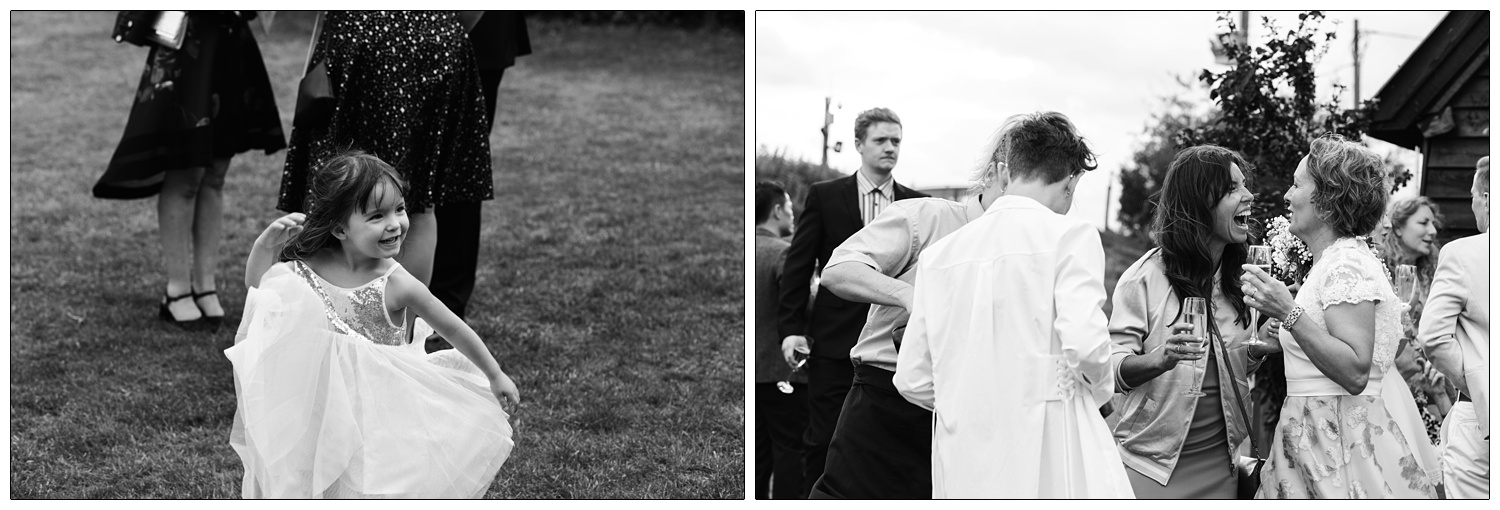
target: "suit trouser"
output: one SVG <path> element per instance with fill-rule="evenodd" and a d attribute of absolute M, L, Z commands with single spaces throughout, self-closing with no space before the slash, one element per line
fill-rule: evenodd
<path fill-rule="evenodd" d="M 932 495 L 931 412 L 904 399 L 893 385 L 894 372 L 866 365 L 854 367 L 855 378 L 846 398 L 830 443 L 824 472 L 811 491 L 812 499 L 930 499 Z"/>
<path fill-rule="evenodd" d="M 808 385 L 808 426 L 803 437 L 805 452 L 804 482 L 803 497 L 810 493 L 811 487 L 823 473 L 829 447 L 844 401 L 854 379 L 854 368 L 848 359 L 834 359 L 815 356 L 809 358 L 807 363 Z"/>
<path fill-rule="evenodd" d="M 793 392 L 789 394 L 780 393 L 776 383 L 755 383 L 755 427 L 756 441 L 754 499 L 797 499 L 803 497 L 803 448 L 801 436 L 807 425 L 807 385 L 802 383 L 792 383 Z"/>
<path fill-rule="evenodd" d="M 1471 402 L 1461 401 L 1452 406 L 1441 428 L 1441 461 L 1445 496 L 1450 499 L 1488 499 L 1489 442 L 1480 429 L 1474 406 Z"/>
<path fill-rule="evenodd" d="M 429 290 L 448 308 L 461 318 L 466 317 L 466 308 L 475 285 L 481 221 L 481 201 L 441 204 L 434 208 L 437 221 L 438 236 L 434 257 L 433 270 Z M 486 69 L 480 71 L 482 86 L 488 114 L 486 118 L 492 131 L 499 85 L 505 69 Z M 427 345 L 428 352 L 451 347 L 445 342 Z"/>

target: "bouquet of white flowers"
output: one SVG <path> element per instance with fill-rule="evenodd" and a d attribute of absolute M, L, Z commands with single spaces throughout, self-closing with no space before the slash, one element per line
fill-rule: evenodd
<path fill-rule="evenodd" d="M 1273 268 L 1272 275 L 1287 285 L 1292 285 L 1301 279 L 1311 267 L 1312 257 L 1308 248 L 1299 238 L 1289 232 L 1289 219 L 1283 215 L 1271 219 L 1267 234 L 1267 244 L 1271 247 Z"/>

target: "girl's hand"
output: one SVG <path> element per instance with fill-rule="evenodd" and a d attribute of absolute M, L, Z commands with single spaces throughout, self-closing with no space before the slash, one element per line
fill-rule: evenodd
<path fill-rule="evenodd" d="M 1193 362 L 1203 357 L 1205 351 L 1198 335 L 1192 331 L 1194 326 L 1186 321 L 1172 326 L 1173 335 L 1167 338 L 1162 346 L 1157 352 L 1162 356 L 1161 367 L 1166 370 L 1170 370 L 1181 361 Z"/>
<path fill-rule="evenodd" d="M 303 224 L 306 219 L 306 215 L 302 213 L 290 213 L 272 222 L 260 235 L 256 241 L 256 245 L 265 248 L 278 251 L 292 238 L 303 230 Z"/>
<path fill-rule="evenodd" d="M 1242 285 L 1241 289 L 1244 294 L 1246 304 L 1273 318 L 1283 318 L 1297 306 L 1291 293 L 1285 285 L 1269 275 L 1256 266 L 1245 263 L 1242 267 L 1244 271 L 1241 277 Z"/>
<path fill-rule="evenodd" d="M 504 401 L 508 400 L 513 403 L 519 405 L 520 401 L 519 393 L 517 387 L 510 377 L 502 372 L 497 375 L 489 378 L 491 389 L 498 401 Z"/>

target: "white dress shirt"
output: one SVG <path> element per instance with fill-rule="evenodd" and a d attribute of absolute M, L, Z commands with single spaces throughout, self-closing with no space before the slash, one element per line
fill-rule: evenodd
<path fill-rule="evenodd" d="M 893 383 L 909 402 L 935 410 L 932 442 L 934 498 L 1133 498 L 1133 492 L 1109 428 L 1097 410 L 1115 390 L 1109 355 L 1111 343 L 1104 312 L 1104 254 L 1097 230 L 1083 220 L 1055 213 L 1029 197 L 1009 196 L 997 199 L 982 216 L 929 247 L 919 260 L 912 313 Z"/>

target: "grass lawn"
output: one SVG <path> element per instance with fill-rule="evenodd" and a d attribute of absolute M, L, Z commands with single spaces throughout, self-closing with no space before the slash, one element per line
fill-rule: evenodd
<path fill-rule="evenodd" d="M 505 498 L 740 498 L 744 497 L 744 42 L 742 34 L 531 23 L 534 53 L 506 72 L 493 138 L 497 198 L 484 206 L 481 260 L 469 321 L 521 388 L 525 405 L 511 411 L 517 446 L 486 497 Z M 109 39 L 115 13 L 11 13 L 11 291 L 10 386 L 11 498 L 238 498 L 242 466 L 227 442 L 235 403 L 231 370 L 221 350 L 230 346 L 243 301 L 242 265 L 253 238 L 272 220 L 284 154 L 249 153 L 234 158 L 226 188 L 226 238 L 218 275 L 229 324 L 217 334 L 183 332 L 155 319 L 165 277 L 159 261 L 155 200 L 110 201 L 91 198 L 90 189 L 108 161 L 124 125 L 147 50 Z M 283 14 L 262 46 L 287 134 L 311 24 L 305 15 Z"/>

